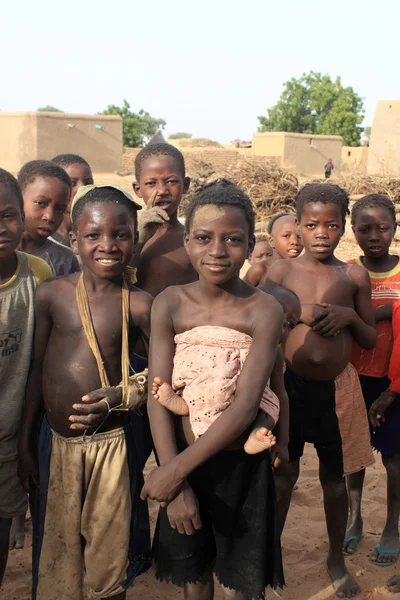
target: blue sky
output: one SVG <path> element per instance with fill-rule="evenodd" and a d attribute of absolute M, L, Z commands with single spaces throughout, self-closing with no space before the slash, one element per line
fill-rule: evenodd
<path fill-rule="evenodd" d="M 0 111 L 33 110 L 48 103 L 68 112 L 94 114 L 110 104 L 121 104 L 125 97 L 135 111 L 142 109 L 167 121 L 166 132 L 187 131 L 198 137 L 208 137 L 225 143 L 237 138 L 250 139 L 258 124 L 257 117 L 278 100 L 284 82 L 311 70 L 342 77 L 343 84 L 352 86 L 365 100 L 365 124 L 371 124 L 378 99 L 400 99 L 398 26 L 400 18 L 400 0 L 276 0 L 204 0 L 200 2 L 172 0 L 94 2 L 71 0 L 61 3 L 45 0 L 29 3 L 18 1 L 4 3 L 2 9 Z"/>

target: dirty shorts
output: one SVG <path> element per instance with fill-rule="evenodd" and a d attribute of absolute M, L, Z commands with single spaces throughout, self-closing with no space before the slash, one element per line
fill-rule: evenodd
<path fill-rule="evenodd" d="M 146 503 L 140 500 L 140 493 L 143 483 L 142 470 L 131 423 L 122 428 L 86 437 L 64 438 L 51 429 L 45 418 L 39 438 L 39 460 L 40 488 L 36 500 L 33 545 L 33 600 L 83 600 L 83 585 L 89 587 L 97 597 L 111 597 L 126 590 L 138 575 L 150 568 L 150 544 L 148 511 Z"/>

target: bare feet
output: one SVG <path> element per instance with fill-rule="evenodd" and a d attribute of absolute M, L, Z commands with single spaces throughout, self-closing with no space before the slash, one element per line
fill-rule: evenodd
<path fill-rule="evenodd" d="M 169 410 L 174 414 L 184 416 L 189 414 L 188 406 L 181 396 L 175 393 L 170 385 L 165 382 L 159 377 L 155 377 L 153 381 L 152 392 L 155 399 L 163 406 Z"/>
<path fill-rule="evenodd" d="M 389 532 L 384 529 L 380 542 L 375 547 L 372 551 L 369 557 L 369 562 L 374 563 L 378 565 L 395 563 L 399 557 L 399 538 L 398 531 Z"/>
<path fill-rule="evenodd" d="M 345 565 L 343 556 L 342 555 L 336 559 L 329 555 L 328 554 L 327 564 L 327 568 L 338 598 L 352 598 L 360 594 L 361 590 L 358 584 L 348 571 Z"/>
<path fill-rule="evenodd" d="M 25 531 L 24 533 L 25 518 L 25 514 L 14 518 L 12 521 L 12 524 L 10 532 L 9 545 L 9 550 L 16 549 L 21 549 L 24 547 Z"/>
<path fill-rule="evenodd" d="M 264 427 L 260 427 L 252 430 L 244 446 L 244 450 L 249 454 L 256 454 L 264 451 L 270 448 L 276 444 L 276 438 L 271 431 Z"/>
<path fill-rule="evenodd" d="M 388 581 L 387 586 L 390 592 L 393 593 L 400 593 L 400 575 L 395 575 L 391 577 L 390 577 Z"/>

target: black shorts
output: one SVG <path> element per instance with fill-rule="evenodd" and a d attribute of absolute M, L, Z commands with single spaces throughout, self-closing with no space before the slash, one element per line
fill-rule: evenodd
<path fill-rule="evenodd" d="M 327 469 L 338 475 L 343 476 L 343 463 L 342 442 L 336 410 L 336 389 L 334 380 L 312 380 L 306 379 L 294 373 L 288 366 L 284 375 L 285 386 L 289 399 L 290 418 L 289 435 L 289 458 L 290 462 L 297 460 L 303 455 L 305 442 L 312 443 L 316 449 L 319 459 Z"/>
<path fill-rule="evenodd" d="M 187 478 L 199 502 L 202 529 L 192 535 L 180 534 L 170 526 L 165 507 L 160 509 L 153 544 L 153 555 L 157 566 L 156 577 L 179 585 L 204 581 L 206 575 L 213 570 L 222 585 L 241 592 L 257 600 L 264 598 L 266 586 L 276 587 L 284 584 L 280 546 L 275 527 L 275 492 L 270 456 L 268 451 L 255 455 L 248 455 L 242 449 L 219 453 L 196 470 Z"/>

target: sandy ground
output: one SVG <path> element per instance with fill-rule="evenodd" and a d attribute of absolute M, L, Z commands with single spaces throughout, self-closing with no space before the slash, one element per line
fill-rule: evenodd
<path fill-rule="evenodd" d="M 287 588 L 277 593 L 285 600 L 329 600 L 336 597 L 325 569 L 325 562 L 327 551 L 327 539 L 322 502 L 322 496 L 318 478 L 318 461 L 313 447 L 308 445 L 302 463 L 302 469 L 298 490 L 294 492 L 293 500 L 283 538 L 283 555 Z M 346 559 L 351 572 L 356 575 L 363 591 L 360 600 L 379 600 L 400 598 L 400 595 L 390 594 L 385 588 L 388 577 L 395 573 L 400 573 L 400 569 L 397 565 L 387 568 L 379 568 L 369 564 L 367 558 L 369 553 L 378 541 L 385 521 L 386 488 L 385 472 L 377 455 L 375 465 L 368 469 L 364 494 L 364 511 L 365 537 L 359 547 L 359 552 L 356 556 Z M 31 558 L 31 521 L 26 522 L 26 544 L 24 549 L 10 552 L 8 566 L 0 596 L 1 600 L 29 600 L 31 580 L 30 576 Z M 183 598 L 182 590 L 173 586 L 157 582 L 152 571 L 136 579 L 136 583 L 128 593 L 128 599 L 147 600 L 171 600 Z M 154 528 L 157 513 L 157 503 L 150 503 L 151 522 Z M 276 597 L 272 590 L 267 590 L 267 599 L 271 600 Z M 146 469 L 148 473 L 154 466 L 154 462 L 151 458 Z M 221 600 L 223 596 L 217 588 L 216 599 Z"/>
<path fill-rule="evenodd" d="M 318 462 L 314 449 L 307 444 L 298 490 L 294 493 L 292 503 L 283 537 L 283 556 L 287 588 L 277 593 L 284 600 L 332 600 L 335 595 L 325 568 L 325 562 L 327 551 L 327 537 L 322 502 L 322 496 L 318 478 Z M 385 471 L 377 455 L 375 465 L 367 470 L 364 492 L 364 513 L 365 536 L 359 547 L 359 552 L 356 556 L 346 559 L 350 570 L 358 579 L 363 591 L 359 600 L 379 600 L 400 598 L 400 594 L 394 595 L 385 590 L 388 577 L 400 571 L 399 565 L 387 568 L 379 568 L 368 563 L 368 555 L 380 538 L 380 534 L 384 525 L 386 509 L 386 482 Z M 1 600 L 30 600 L 31 538 L 31 521 L 26 522 L 26 544 L 24 549 L 10 552 L 8 565 L 0 596 Z M 179 588 L 156 581 L 152 570 L 138 579 L 133 587 L 128 593 L 128 599 L 147 600 L 172 600 L 184 597 Z M 336 254 L 342 260 L 359 255 L 359 249 L 352 235 L 349 222 L 346 233 Z M 122 177 L 115 175 L 111 183 L 117 183 L 130 191 L 133 177 Z M 151 525 L 154 529 L 158 509 L 156 503 L 150 502 Z M 110 182 L 109 174 L 96 174 L 96 183 Z M 146 473 L 155 466 L 151 458 L 146 468 Z M 268 589 L 266 597 L 271 600 L 277 596 Z M 217 588 L 216 599 L 221 600 L 223 596 Z M 394 253 L 400 253 L 397 244 L 393 249 Z"/>

